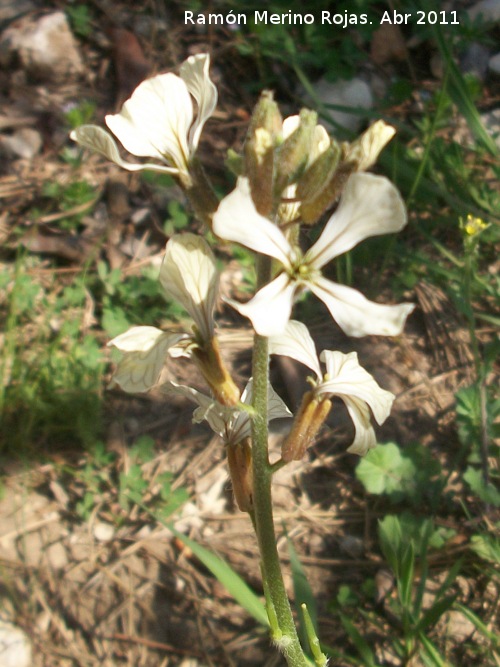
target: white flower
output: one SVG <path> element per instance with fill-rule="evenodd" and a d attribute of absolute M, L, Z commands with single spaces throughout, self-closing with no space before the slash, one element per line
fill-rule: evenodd
<path fill-rule="evenodd" d="M 189 343 L 204 341 L 210 341 L 213 335 L 214 325 L 213 315 L 218 289 L 218 276 L 213 255 L 204 238 L 189 233 L 173 236 L 167 243 L 165 255 L 160 272 L 160 282 L 166 294 L 179 302 L 192 317 L 198 329 L 194 334 L 165 332 L 154 327 L 148 326 L 135 327 L 113 339 L 107 345 L 116 347 L 125 354 L 119 362 L 113 377 L 113 382 L 119 385 L 125 391 L 132 393 L 147 391 L 157 383 L 167 354 L 181 341 Z"/>
<path fill-rule="evenodd" d="M 371 236 L 399 231 L 407 222 L 405 207 L 397 189 L 384 177 L 363 173 L 353 175 L 349 178 L 338 207 L 327 223 L 319 239 L 305 254 L 291 245 L 281 230 L 269 220 L 258 213 L 252 200 L 247 178 L 240 178 L 235 190 L 223 199 L 213 218 L 213 231 L 221 238 L 239 243 L 255 251 L 277 259 L 283 265 L 276 277 L 245 304 L 229 301 L 239 312 L 250 319 L 257 333 L 264 336 L 278 335 L 283 331 L 290 316 L 295 296 L 299 289 L 309 289 L 324 302 L 332 316 L 347 335 L 358 337 L 371 334 L 380 335 L 396 335 L 401 332 L 407 316 L 414 308 L 413 304 L 384 305 L 371 302 L 355 289 L 334 283 L 322 276 L 321 269 L 329 261 L 353 248 L 357 243 Z"/>
<path fill-rule="evenodd" d="M 81 145 L 100 153 L 121 167 L 131 171 L 147 169 L 188 176 L 189 163 L 197 148 L 202 128 L 215 109 L 217 101 L 217 89 L 209 77 L 209 55 L 201 54 L 188 58 L 180 68 L 180 77 L 170 73 L 157 75 L 141 83 L 123 106 L 119 114 L 105 116 L 106 124 L 128 152 L 136 156 L 153 158 L 164 164 L 149 163 L 136 164 L 125 161 L 120 156 L 117 144 L 109 133 L 95 125 L 83 125 L 72 132 L 70 136 Z M 197 101 L 197 114 L 195 120 L 192 97 Z"/>
<path fill-rule="evenodd" d="M 214 432 L 221 437 L 226 445 L 235 445 L 251 435 L 251 419 L 248 412 L 225 406 L 193 388 L 168 381 L 161 389 L 167 393 L 181 395 L 199 406 L 193 413 L 193 421 L 197 423 L 206 420 Z M 268 395 L 268 421 L 279 418 L 288 418 L 292 416 L 286 405 L 269 384 Z M 252 379 L 250 379 L 241 396 L 241 402 L 249 406 L 252 401 Z"/>
<path fill-rule="evenodd" d="M 323 351 L 318 359 L 313 341 L 305 325 L 292 319 L 287 325 L 284 334 L 269 339 L 270 353 L 289 356 L 310 368 L 317 375 L 313 390 L 316 396 L 337 396 L 344 402 L 355 427 L 355 439 L 347 451 L 361 455 L 376 446 L 376 437 L 371 422 L 370 408 L 377 423 L 381 425 L 388 417 L 395 397 L 392 393 L 381 388 L 374 379 L 359 363 L 356 352 L 346 354 L 336 351 Z M 320 360 L 326 364 L 326 374 L 322 373 Z"/>

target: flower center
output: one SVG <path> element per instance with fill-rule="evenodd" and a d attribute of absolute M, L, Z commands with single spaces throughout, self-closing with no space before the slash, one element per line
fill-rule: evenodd
<path fill-rule="evenodd" d="M 299 248 L 294 248 L 293 254 L 293 258 L 291 263 L 291 267 L 288 272 L 289 277 L 298 283 L 303 283 L 312 282 L 321 275 L 319 270 L 306 261 L 302 253 Z"/>

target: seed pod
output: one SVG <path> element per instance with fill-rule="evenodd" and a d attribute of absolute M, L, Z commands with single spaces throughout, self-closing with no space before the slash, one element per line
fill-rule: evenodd
<path fill-rule="evenodd" d="M 227 448 L 228 465 L 234 494 L 236 502 L 240 510 L 244 512 L 251 512 L 253 509 L 253 480 L 251 447 L 249 438 L 247 438 L 236 444 L 229 444 Z"/>
<path fill-rule="evenodd" d="M 291 430 L 283 444 L 281 454 L 284 461 L 288 462 L 292 460 L 301 460 L 307 450 L 313 443 L 316 436 L 324 422 L 331 408 L 331 401 L 327 398 L 315 396 L 314 391 L 309 391 L 303 397 L 301 405 L 294 419 Z"/>

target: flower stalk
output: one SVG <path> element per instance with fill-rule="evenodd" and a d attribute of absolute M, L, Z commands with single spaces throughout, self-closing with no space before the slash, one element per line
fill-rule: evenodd
<path fill-rule="evenodd" d="M 254 495 L 253 502 L 253 517 L 261 558 L 261 569 L 273 610 L 272 614 L 278 624 L 280 632 L 274 634 L 274 641 L 285 657 L 290 667 L 307 667 L 308 663 L 300 643 L 283 579 L 277 546 L 274 524 L 271 486 L 273 470 L 269 460 L 268 441 L 268 423 L 267 414 L 269 375 L 269 346 L 268 339 L 256 333 L 254 338 L 253 359 L 253 405 L 255 412 L 252 429 L 252 452 Z M 257 281 L 259 287 L 269 281 L 271 274 L 271 259 L 261 255 L 258 259 Z"/>

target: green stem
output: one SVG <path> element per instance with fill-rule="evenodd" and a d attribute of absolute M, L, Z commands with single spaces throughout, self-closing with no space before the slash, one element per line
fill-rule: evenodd
<path fill-rule="evenodd" d="M 285 589 L 277 547 L 273 516 L 271 487 L 273 468 L 269 462 L 268 449 L 268 424 L 267 411 L 269 376 L 269 362 L 268 339 L 256 334 L 254 339 L 253 362 L 253 407 L 255 411 L 253 422 L 253 437 L 252 456 L 254 488 L 254 523 L 261 556 L 263 576 L 274 608 L 280 632 L 273 638 L 286 659 L 289 667 L 308 667 L 308 662 L 301 647 L 287 594 Z M 258 260 L 258 285 L 261 286 L 269 282 L 271 271 L 271 260 L 261 256 Z"/>

